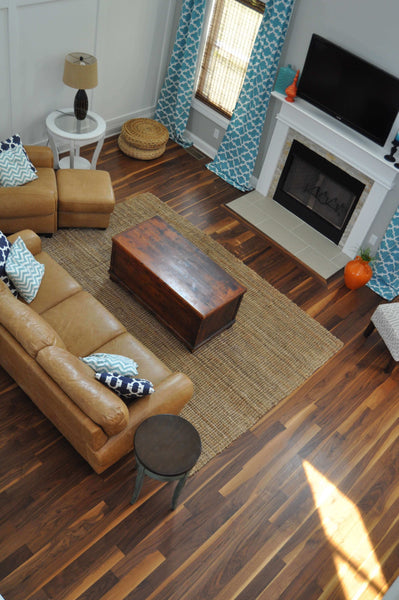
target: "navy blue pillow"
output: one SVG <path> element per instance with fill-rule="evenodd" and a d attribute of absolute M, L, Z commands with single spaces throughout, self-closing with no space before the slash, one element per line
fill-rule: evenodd
<path fill-rule="evenodd" d="M 12 282 L 7 275 L 5 269 L 6 262 L 10 251 L 11 246 L 6 236 L 0 231 L 0 278 L 10 289 L 14 296 L 18 297 L 18 293 Z"/>
<path fill-rule="evenodd" d="M 30 161 L 27 153 L 21 142 L 21 138 L 19 134 L 15 134 L 4 140 L 0 141 L 0 153 L 9 151 L 13 149 L 17 146 L 21 146 L 24 153 L 26 157 L 29 162 L 29 167 L 32 172 L 36 174 L 36 169 Z"/>
<path fill-rule="evenodd" d="M 154 390 L 152 383 L 147 380 L 139 378 L 119 375 L 117 373 L 95 372 L 95 378 L 108 387 L 125 401 L 139 398 L 148 394 L 152 394 Z"/>

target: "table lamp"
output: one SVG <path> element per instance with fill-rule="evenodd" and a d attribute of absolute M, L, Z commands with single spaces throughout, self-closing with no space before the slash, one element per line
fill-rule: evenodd
<path fill-rule="evenodd" d="M 67 85 L 78 90 L 74 100 L 74 112 L 76 119 L 81 120 L 85 119 L 88 111 L 88 98 L 85 90 L 96 87 L 98 82 L 97 75 L 97 59 L 92 55 L 81 52 L 74 52 L 66 55 L 64 65 L 63 82 Z"/>

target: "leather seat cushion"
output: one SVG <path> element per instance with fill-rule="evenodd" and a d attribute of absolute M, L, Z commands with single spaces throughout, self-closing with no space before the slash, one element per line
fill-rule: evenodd
<path fill-rule="evenodd" d="M 98 301 L 89 293 L 85 291 L 80 291 L 51 308 L 42 313 L 43 318 L 55 329 L 63 340 L 68 350 L 76 356 L 85 356 L 93 352 L 99 347 L 126 331 L 125 327 Z"/>
<path fill-rule="evenodd" d="M 55 174 L 53 169 L 47 168 L 37 168 L 38 179 L 20 186 L 9 188 L 0 187 L 0 218 L 10 218 L 51 215 L 57 212 L 57 190 Z"/>
<path fill-rule="evenodd" d="M 81 285 L 62 267 L 50 256 L 45 252 L 41 252 L 35 255 L 36 260 L 45 265 L 45 272 L 38 292 L 35 298 L 30 304 L 33 310 L 40 314 L 67 298 L 77 293 L 82 290 Z"/>
<path fill-rule="evenodd" d="M 109 342 L 97 348 L 95 351 L 122 355 L 133 359 L 138 364 L 138 377 L 150 380 L 155 386 L 171 374 L 171 370 L 154 354 L 139 341 L 133 337 L 130 333 L 126 332 L 113 339 Z"/>
<path fill-rule="evenodd" d="M 108 172 L 99 170 L 69 169 L 59 169 L 57 173 L 58 197 L 59 195 L 58 208 L 59 212 L 96 213 L 103 213 L 110 214 L 113 210 L 115 203 L 114 194 L 110 176 Z"/>

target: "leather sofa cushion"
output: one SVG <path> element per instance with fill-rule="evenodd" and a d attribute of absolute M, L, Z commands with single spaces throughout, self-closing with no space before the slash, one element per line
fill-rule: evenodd
<path fill-rule="evenodd" d="M 100 346 L 108 342 L 117 336 L 126 331 L 125 327 L 98 301 L 89 293 L 85 291 L 81 291 L 62 301 L 57 305 L 42 313 L 43 318 L 55 329 L 63 340 L 67 349 L 76 356 L 86 356 L 96 350 Z"/>
<path fill-rule="evenodd" d="M 127 406 L 117 395 L 95 379 L 93 370 L 65 349 L 50 345 L 39 352 L 36 359 L 38 363 L 80 409 L 96 423 L 110 436 L 116 435 L 128 426 L 129 414 Z"/>
<path fill-rule="evenodd" d="M 33 359 L 41 349 L 47 346 L 54 345 L 65 348 L 63 341 L 54 329 L 39 315 L 29 306 L 13 296 L 8 287 L 0 280 L 0 322 L 21 345 Z"/>
<path fill-rule="evenodd" d="M 37 313 L 41 314 L 65 299 L 77 293 L 82 290 L 81 285 L 62 267 L 50 256 L 45 252 L 41 252 L 35 256 L 36 260 L 45 265 L 45 271 L 40 288 L 35 298 L 30 305 Z"/>
<path fill-rule="evenodd" d="M 125 332 L 104 345 L 96 349 L 95 352 L 102 352 L 114 354 L 119 354 L 133 359 L 138 364 L 138 377 L 148 379 L 154 384 L 155 388 L 159 382 L 163 380 L 173 372 L 154 354 L 139 341 L 129 333 Z"/>
<path fill-rule="evenodd" d="M 53 169 L 47 168 L 39 168 L 37 172 L 39 178 L 24 185 L 8 188 L 0 187 L 0 218 L 11 218 L 48 215 L 57 212 L 57 191 L 55 173 Z"/>

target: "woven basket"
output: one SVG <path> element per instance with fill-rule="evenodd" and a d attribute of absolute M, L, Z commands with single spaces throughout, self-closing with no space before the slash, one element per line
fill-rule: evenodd
<path fill-rule="evenodd" d="M 142 160 L 150 160 L 156 158 L 160 156 L 164 153 L 166 148 L 166 144 L 164 144 L 158 148 L 148 150 L 144 149 L 138 148 L 126 142 L 121 133 L 118 138 L 118 145 L 121 151 L 128 156 L 131 157 Z"/>
<path fill-rule="evenodd" d="M 122 152 L 132 157 L 146 160 L 158 157 L 165 151 L 166 145 L 169 135 L 167 128 L 157 121 L 145 118 L 130 120 L 123 124 L 121 133 L 118 139 L 118 144 Z"/>

